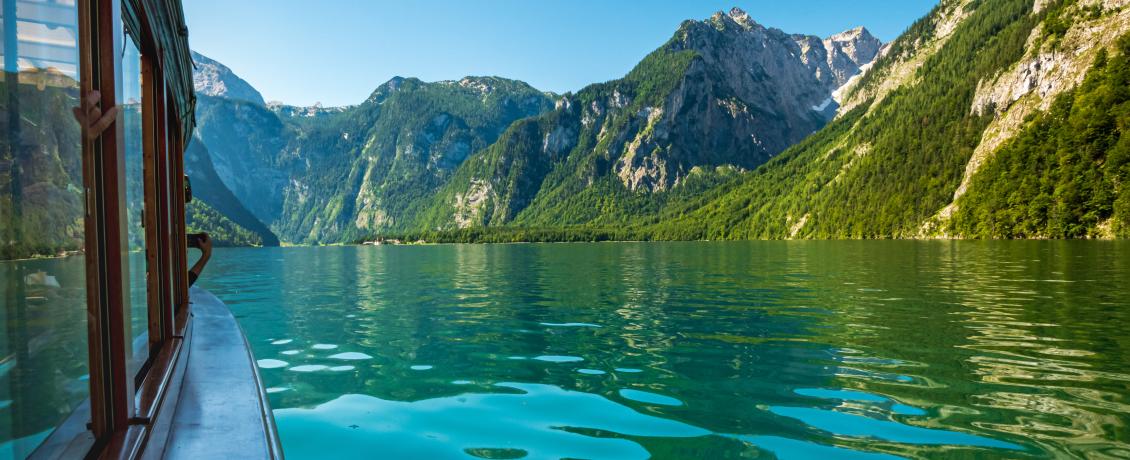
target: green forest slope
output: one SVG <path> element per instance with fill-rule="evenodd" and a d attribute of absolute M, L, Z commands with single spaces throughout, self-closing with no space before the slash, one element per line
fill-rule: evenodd
<path fill-rule="evenodd" d="M 1111 57 L 1102 49 L 1082 86 L 1057 97 L 1050 111 L 1032 118 L 1020 134 L 996 153 L 974 178 L 970 191 L 961 198 L 953 223 L 954 234 L 979 238 L 1039 238 L 1130 237 L 1130 34 L 1119 39 L 1117 54 Z"/>
<path fill-rule="evenodd" d="M 1010 68 L 1029 53 L 1055 46 L 1056 32 L 1064 21 L 1101 21 L 1105 17 L 1125 17 L 1125 9 L 1067 15 L 1063 11 L 1083 11 L 1080 2 L 1059 2 L 1036 12 L 1028 0 L 982 0 L 970 2 L 945 2 L 905 33 L 854 92 L 863 101 L 820 132 L 802 142 L 697 209 L 666 217 L 662 223 L 638 231 L 650 239 L 902 238 L 929 237 L 923 226 L 951 203 L 973 153 L 997 113 L 971 110 L 980 84 Z M 958 237 L 1080 237 L 1110 233 L 1102 228 L 1122 228 L 1110 218 L 1123 210 L 1114 202 L 1121 196 L 1125 145 L 1120 133 L 1125 124 L 1123 59 L 1103 59 L 1078 91 L 1063 96 L 1051 113 L 1037 117 L 976 175 L 969 192 L 957 203 L 958 215 L 941 230 Z M 937 33 L 957 18 L 959 24 L 943 37 Z M 908 76 L 908 63 L 917 65 Z"/>

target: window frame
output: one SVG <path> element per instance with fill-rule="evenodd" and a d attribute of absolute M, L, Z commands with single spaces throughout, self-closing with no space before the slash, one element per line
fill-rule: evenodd
<path fill-rule="evenodd" d="M 184 198 L 183 131 L 189 114 L 177 115 L 173 88 L 163 75 L 163 55 L 150 19 L 167 20 L 158 10 L 172 7 L 165 2 L 126 0 L 78 0 L 79 79 L 81 95 L 100 90 L 102 108 L 113 107 L 122 91 L 122 52 L 127 35 L 122 33 L 127 21 L 135 21 L 131 32 L 141 54 L 144 206 L 148 355 L 136 375 L 129 375 L 127 359 L 132 342 L 126 322 L 129 318 L 129 278 L 126 203 L 124 123 L 117 122 L 92 141 L 83 133 L 82 164 L 85 207 L 84 237 L 86 252 L 87 336 L 91 396 L 31 454 L 31 458 L 72 458 L 76 457 L 131 458 L 159 456 L 170 430 L 172 416 L 187 362 L 185 351 L 191 338 L 187 273 L 187 251 Z M 145 450 L 150 443 L 161 449 Z M 187 35 L 183 27 L 175 33 Z"/>

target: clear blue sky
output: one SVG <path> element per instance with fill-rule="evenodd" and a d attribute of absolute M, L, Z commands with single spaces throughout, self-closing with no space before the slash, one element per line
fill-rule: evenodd
<path fill-rule="evenodd" d="M 227 65 L 261 91 L 266 99 L 301 105 L 347 105 L 361 102 L 379 85 L 394 76 L 417 77 L 427 81 L 457 79 L 467 75 L 494 75 L 523 80 L 540 89 L 558 92 L 575 91 L 588 84 L 622 77 L 645 55 L 665 42 L 684 19 L 703 19 L 720 10 L 742 7 L 758 22 L 790 32 L 825 36 L 863 24 L 884 42 L 893 39 L 938 2 L 934 0 L 534 0 L 184 0 L 192 48 Z"/>

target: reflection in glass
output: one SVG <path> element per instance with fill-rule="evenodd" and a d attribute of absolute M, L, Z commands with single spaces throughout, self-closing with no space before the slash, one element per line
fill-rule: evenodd
<path fill-rule="evenodd" d="M 119 105 L 122 111 L 120 121 L 123 128 L 122 138 L 125 151 L 126 194 L 125 201 L 127 212 L 129 284 L 130 290 L 130 313 L 127 326 L 129 336 L 133 338 L 132 356 L 127 359 L 130 375 L 135 375 L 146 357 L 147 307 L 147 287 L 145 250 L 144 211 L 143 127 L 142 121 L 141 55 L 133 40 L 128 35 L 123 38 L 122 75 L 122 89 Z"/>
<path fill-rule="evenodd" d="M 80 130 L 69 109 L 78 104 L 77 63 L 77 12 L 74 0 L 2 0 L 0 11 L 0 51 L 4 69 L 0 85 L 0 459 L 26 457 L 88 396 L 85 288 L 83 252 L 83 190 Z"/>

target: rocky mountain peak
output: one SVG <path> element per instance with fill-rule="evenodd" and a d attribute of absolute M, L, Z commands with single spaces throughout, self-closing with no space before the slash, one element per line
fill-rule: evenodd
<path fill-rule="evenodd" d="M 729 11 L 728 15 L 734 22 L 748 29 L 749 28 L 760 27 L 760 25 L 745 11 L 738 7 L 734 7 Z"/>
<path fill-rule="evenodd" d="M 380 87 L 388 90 L 389 91 L 398 91 L 403 84 L 409 79 L 399 76 L 394 76 Z"/>
<path fill-rule="evenodd" d="M 710 18 L 700 23 L 711 25 L 714 29 L 721 31 L 734 30 L 738 31 L 763 30 L 767 28 L 757 22 L 746 12 L 740 8 L 734 7 L 729 12 L 717 11 Z M 684 26 L 689 25 L 685 21 Z"/>
<path fill-rule="evenodd" d="M 196 52 L 192 52 L 192 57 L 194 64 L 193 78 L 195 91 L 199 94 L 210 96 L 250 102 L 262 105 L 266 104 L 261 94 L 247 82 L 238 76 L 228 67 L 218 62 Z"/>
<path fill-rule="evenodd" d="M 844 42 L 858 40 L 862 39 L 866 40 L 874 38 L 866 27 L 860 26 L 832 35 L 827 38 L 828 40 Z"/>
<path fill-rule="evenodd" d="M 412 78 L 407 78 L 399 76 L 395 76 L 390 79 L 376 88 L 365 103 L 380 103 L 392 94 L 402 90 L 405 86 L 415 82 L 419 82 L 419 80 Z"/>
<path fill-rule="evenodd" d="M 879 39 L 875 37 L 864 27 L 858 27 L 833 35 L 825 39 L 825 48 L 829 50 L 830 65 L 833 54 L 838 53 L 845 55 L 855 66 L 861 66 L 875 59 L 884 45 Z"/>
<path fill-rule="evenodd" d="M 834 91 L 862 72 L 879 54 L 883 44 L 864 27 L 858 27 L 824 38 L 813 35 L 791 34 L 759 24 L 740 8 L 733 8 L 727 13 L 719 11 L 705 21 L 685 22 L 676 36 L 678 41 L 671 46 L 676 50 L 695 50 L 706 66 L 726 76 L 722 81 L 741 89 L 739 98 L 756 105 L 760 101 L 777 99 L 767 93 L 755 95 L 747 90 L 761 88 L 767 83 L 780 86 L 769 92 L 796 101 L 800 108 L 810 108 L 826 117 L 832 116 L 837 108 L 831 96 Z M 768 112 L 779 113 L 778 107 L 766 108 Z"/>
<path fill-rule="evenodd" d="M 457 82 L 459 86 L 466 88 L 474 89 L 484 94 L 488 94 L 494 90 L 494 79 L 490 77 L 483 77 L 467 76 Z"/>

